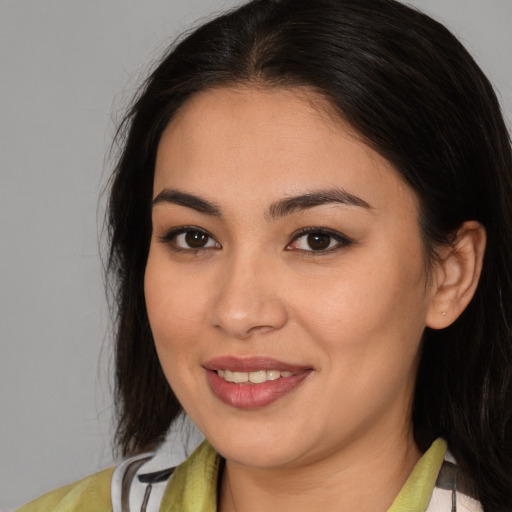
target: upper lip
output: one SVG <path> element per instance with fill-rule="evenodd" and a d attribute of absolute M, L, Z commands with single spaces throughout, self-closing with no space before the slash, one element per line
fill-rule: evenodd
<path fill-rule="evenodd" d="M 304 370 L 311 369 L 311 367 L 298 365 L 289 364 L 275 359 L 263 356 L 259 357 L 247 357 L 225 356 L 221 356 L 209 360 L 203 363 L 203 367 L 209 370 L 217 371 L 218 370 L 229 370 L 239 372 L 252 372 L 262 370 L 273 370 L 286 371 L 294 373 Z"/>

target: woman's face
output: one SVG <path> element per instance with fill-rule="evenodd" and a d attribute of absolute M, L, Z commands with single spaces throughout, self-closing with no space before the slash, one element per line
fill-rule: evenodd
<path fill-rule="evenodd" d="M 426 279 L 424 250 L 418 225 L 418 203 L 415 195 L 389 163 L 357 138 L 348 126 L 333 116 L 319 96 L 303 91 L 220 88 L 198 94 L 189 101 L 165 130 L 158 149 L 154 185 L 153 232 L 145 276 L 145 290 L 148 314 L 159 357 L 167 379 L 188 414 L 214 446 L 226 459 L 254 467 L 284 467 L 297 465 L 339 454 L 358 454 L 363 447 L 370 453 L 384 443 L 411 438 L 410 411 L 420 344 L 432 295 Z"/>

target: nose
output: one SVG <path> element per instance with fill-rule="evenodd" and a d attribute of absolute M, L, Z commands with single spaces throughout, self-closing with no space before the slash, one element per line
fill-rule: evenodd
<path fill-rule="evenodd" d="M 213 326 L 231 337 L 238 339 L 247 339 L 257 333 L 264 333 L 281 329 L 287 323 L 288 315 L 284 299 L 277 283 L 277 270 L 265 261 L 241 259 L 237 261 L 231 261 L 226 267 L 220 278 L 218 291 L 213 302 L 210 321 Z"/>

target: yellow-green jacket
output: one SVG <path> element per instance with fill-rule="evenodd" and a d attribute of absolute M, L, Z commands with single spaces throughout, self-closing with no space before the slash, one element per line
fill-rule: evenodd
<path fill-rule="evenodd" d="M 167 485 L 160 506 L 160 512 L 215 512 L 217 505 L 217 483 L 221 459 L 208 443 L 204 441 L 188 459 L 176 468 Z M 446 443 L 441 439 L 437 439 L 416 465 L 388 512 L 451 512 L 453 498 L 459 504 L 461 511 L 478 512 L 482 510 L 478 502 L 464 495 L 451 491 L 446 487 L 437 489 L 436 485 L 446 450 Z M 113 480 L 114 468 L 110 468 L 47 494 L 22 507 L 18 512 L 124 512 L 128 509 L 121 498 L 121 490 Z"/>

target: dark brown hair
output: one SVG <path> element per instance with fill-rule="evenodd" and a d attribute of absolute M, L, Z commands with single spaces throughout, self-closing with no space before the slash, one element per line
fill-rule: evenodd
<path fill-rule="evenodd" d="M 307 86 L 326 98 L 341 117 L 350 123 L 367 143 L 393 164 L 421 200 L 420 223 L 427 247 L 433 255 L 436 245 L 449 243 L 452 235 L 465 220 L 479 220 L 487 229 L 488 243 L 480 284 L 470 305 L 455 323 L 442 331 L 425 330 L 413 412 L 414 434 L 419 447 L 425 450 L 436 437 L 443 435 L 462 468 L 468 473 L 485 510 L 495 512 L 512 507 L 512 171 L 510 139 L 492 86 L 461 44 L 446 28 L 420 12 L 392 0 L 255 0 L 198 28 L 168 52 L 145 83 L 118 133 L 122 150 L 112 179 L 108 221 L 111 244 L 109 267 L 117 295 L 116 365 L 118 422 L 117 441 L 123 454 L 143 450 L 160 442 L 181 409 L 160 368 L 147 318 L 143 288 L 144 271 L 151 235 L 151 202 L 155 156 L 162 131 L 186 100 L 199 91 L 216 86 L 239 84 L 286 87 Z"/>

